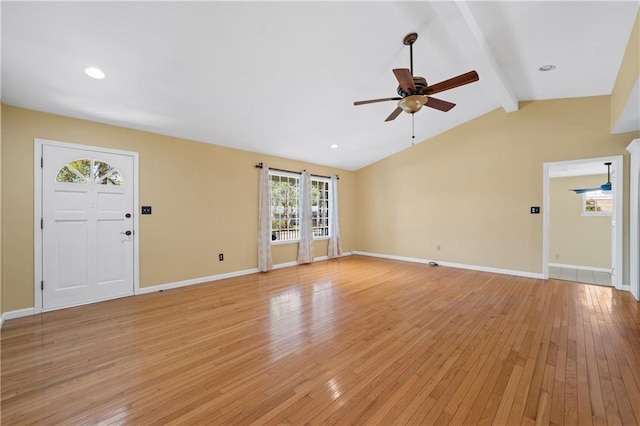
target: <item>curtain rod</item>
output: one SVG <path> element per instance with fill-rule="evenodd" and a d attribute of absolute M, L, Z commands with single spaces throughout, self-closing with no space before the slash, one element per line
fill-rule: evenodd
<path fill-rule="evenodd" d="M 283 169 L 269 167 L 269 170 L 271 170 L 288 173 L 301 174 L 301 172 L 292 171 Z M 311 174 L 312 176 L 330 179 L 332 177 L 330 176 L 320 175 L 316 174 Z M 256 163 L 255 167 L 261 169 L 264 167 L 263 163 L 261 162 L 257 164 Z M 335 178 L 339 180 L 339 176 L 337 174 Z"/>

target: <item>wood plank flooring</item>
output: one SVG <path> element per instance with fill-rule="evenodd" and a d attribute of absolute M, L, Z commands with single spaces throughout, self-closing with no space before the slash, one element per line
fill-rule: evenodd
<path fill-rule="evenodd" d="M 344 258 L 64 310 L 5 322 L 1 339 L 1 420 L 3 425 L 28 424 L 56 425 L 93 424 L 355 424 L 636 425 L 640 424 L 640 306 L 627 291 L 555 280 L 540 280 L 355 256 Z"/>

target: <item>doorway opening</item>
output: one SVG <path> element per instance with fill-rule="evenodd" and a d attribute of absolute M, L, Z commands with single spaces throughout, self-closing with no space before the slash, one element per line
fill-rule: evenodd
<path fill-rule="evenodd" d="M 611 285 L 618 289 L 622 289 L 622 228 L 623 224 L 622 181 L 623 156 L 613 156 L 547 163 L 544 164 L 543 201 L 543 272 L 545 278 L 556 278 L 588 283 Z M 558 209 L 562 209 L 562 201 L 558 201 L 560 193 L 575 209 L 563 219 L 558 219 Z M 595 189 L 607 181 L 607 169 L 604 163 L 611 163 L 611 170 L 610 174 L 611 190 L 598 193 Z M 579 248 L 572 248 L 570 243 L 575 243 L 569 231 L 581 232 Z M 584 189 L 585 187 L 595 191 L 585 192 L 570 191 L 567 189 Z M 581 250 L 590 245 L 594 246 L 598 250 Z M 564 188 L 573 184 L 578 188 Z M 552 226 L 552 215 L 556 222 Z M 575 211 L 576 206 L 582 211 Z"/>

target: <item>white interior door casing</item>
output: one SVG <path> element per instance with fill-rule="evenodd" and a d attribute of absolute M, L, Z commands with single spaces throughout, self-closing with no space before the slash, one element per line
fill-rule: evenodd
<path fill-rule="evenodd" d="M 611 238 L 612 255 L 611 276 L 612 280 L 611 283 L 615 288 L 620 290 L 624 288 L 623 277 L 623 249 L 622 245 L 623 241 L 622 228 L 623 183 L 622 179 L 617 179 L 618 176 L 623 176 L 623 160 L 622 156 L 615 156 L 611 157 L 604 157 L 545 163 L 543 165 L 543 252 L 543 271 L 545 280 L 549 277 L 549 235 L 550 199 L 549 190 L 550 174 L 554 171 L 563 171 L 568 167 L 590 163 L 600 163 L 611 162 L 611 177 L 613 201 L 613 209 L 611 219 L 611 225 L 612 229 Z"/>
<path fill-rule="evenodd" d="M 134 294 L 134 275 L 135 201 L 134 156 L 130 155 L 69 146 L 42 144 L 41 192 L 42 200 L 42 311 L 50 310 L 115 298 Z"/>
<path fill-rule="evenodd" d="M 630 289 L 636 300 L 640 301 L 640 139 L 634 139 L 627 147 L 627 151 L 631 152 L 630 191 Z"/>

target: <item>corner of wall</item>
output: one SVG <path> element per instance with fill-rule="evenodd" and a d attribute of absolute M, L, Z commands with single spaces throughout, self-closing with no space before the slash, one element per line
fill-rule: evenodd
<path fill-rule="evenodd" d="M 611 118 L 610 128 L 612 133 L 622 133 L 639 129 L 629 128 L 627 121 L 637 119 L 638 101 L 634 98 L 638 97 L 638 85 L 640 82 L 640 8 L 636 15 L 635 23 L 631 32 L 625 52 L 611 95 L 610 102 L 611 106 L 610 110 Z M 633 124 L 638 125 L 637 121 Z"/>

